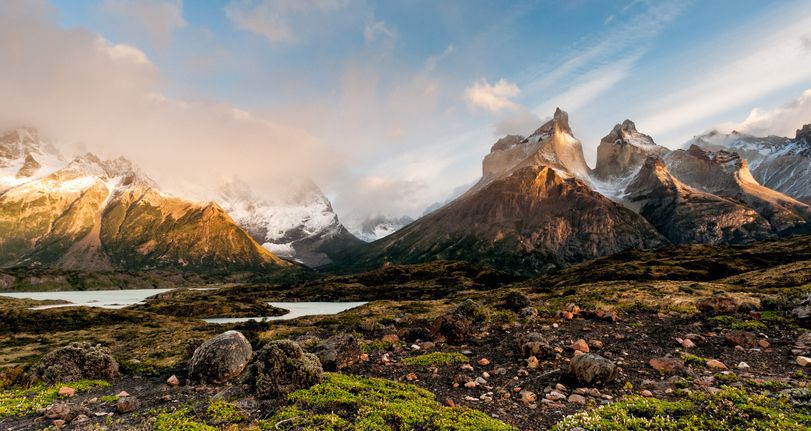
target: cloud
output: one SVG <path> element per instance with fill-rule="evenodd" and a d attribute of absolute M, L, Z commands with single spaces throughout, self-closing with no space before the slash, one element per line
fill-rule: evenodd
<path fill-rule="evenodd" d="M 367 43 L 372 43 L 382 38 L 392 40 L 397 38 L 397 32 L 389 27 L 387 25 L 384 21 L 372 21 L 374 22 L 367 23 L 363 31 L 364 38 Z"/>
<path fill-rule="evenodd" d="M 344 8 L 349 0 L 234 0 L 225 7 L 226 17 L 238 28 L 262 36 L 273 42 L 288 42 L 296 39 L 291 22 L 292 17 L 328 13 Z"/>
<path fill-rule="evenodd" d="M 471 86 L 465 89 L 465 98 L 470 109 L 481 108 L 494 112 L 496 112 L 507 109 L 516 109 L 520 106 L 509 99 L 517 96 L 520 91 L 517 85 L 502 78 L 492 85 L 484 79 L 477 81 Z"/>
<path fill-rule="evenodd" d="M 538 115 L 526 109 L 520 109 L 515 112 L 500 119 L 495 125 L 494 136 L 499 137 L 510 134 L 526 136 L 539 127 L 542 122 Z"/>
<path fill-rule="evenodd" d="M 439 63 L 453 53 L 456 49 L 453 44 L 449 44 L 443 52 L 438 55 L 430 56 L 425 62 L 424 67 L 426 71 L 430 72 L 434 71 L 434 70 Z"/>
<path fill-rule="evenodd" d="M 413 213 L 416 208 L 422 208 L 424 204 L 421 197 L 426 189 L 426 184 L 420 181 L 397 179 L 371 175 L 352 180 L 351 187 L 342 187 L 343 192 L 336 197 L 336 201 L 340 202 L 344 207 L 352 209 L 347 212 L 347 220 L 355 221 L 360 220 L 369 215 L 382 215 L 396 217 Z"/>
<path fill-rule="evenodd" d="M 759 108 L 753 109 L 744 121 L 737 123 L 729 123 L 721 125 L 717 128 L 725 132 L 735 130 L 747 134 L 758 136 L 772 135 L 794 137 L 796 130 L 811 122 L 811 89 L 806 89 L 801 96 L 781 106 L 771 110 L 766 110 Z"/>
<path fill-rule="evenodd" d="M 64 29 L 54 22 L 42 2 L 22 1 L 3 5 L 0 14 L 0 56 L 15 67 L 0 67 L 0 128 L 5 129 L 23 124 L 37 126 L 45 135 L 64 142 L 61 149 L 71 150 L 68 144 L 76 143 L 104 157 L 124 156 L 130 158 L 167 190 L 181 195 L 205 198 L 205 194 L 219 186 L 222 180 L 236 173 L 251 184 L 273 184 L 274 178 L 288 176 L 307 176 L 319 172 L 328 172 L 341 161 L 309 133 L 250 113 L 228 104 L 182 100 L 166 96 L 163 90 L 164 80 L 159 69 L 135 46 L 110 44 L 95 33 L 79 29 Z"/>
<path fill-rule="evenodd" d="M 675 77 L 679 89 L 663 97 L 655 99 L 646 107 L 647 117 L 640 120 L 649 125 L 650 131 L 655 134 L 677 133 L 687 128 L 696 127 L 706 120 L 743 106 L 750 106 L 760 98 L 790 87 L 811 81 L 811 68 L 807 67 L 811 59 L 811 52 L 803 48 L 803 37 L 811 36 L 811 17 L 806 13 L 793 13 L 794 21 L 776 18 L 771 22 L 764 22 L 761 30 L 749 33 L 733 47 L 727 47 L 721 52 L 706 52 L 703 58 L 690 58 L 697 73 Z"/>
<path fill-rule="evenodd" d="M 183 16 L 182 0 L 104 0 L 101 6 L 101 11 L 116 18 L 118 25 L 137 33 L 143 32 L 155 43 L 165 44 L 169 42 L 174 31 L 186 26 L 187 24 Z"/>

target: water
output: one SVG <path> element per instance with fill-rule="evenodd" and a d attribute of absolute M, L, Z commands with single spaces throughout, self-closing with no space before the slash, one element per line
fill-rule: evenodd
<path fill-rule="evenodd" d="M 51 308 L 73 306 L 82 306 L 118 309 L 131 305 L 143 303 L 148 297 L 172 290 L 173 289 L 135 289 L 131 290 L 74 291 L 34 292 L 0 292 L 0 296 L 4 296 L 22 299 L 47 300 L 60 300 L 69 301 L 71 304 L 59 304 L 39 306 L 32 308 L 36 310 Z M 366 304 L 366 302 L 270 302 L 272 306 L 288 310 L 287 314 L 280 316 L 265 316 L 234 318 L 222 318 L 202 319 L 207 322 L 220 324 L 244 322 L 252 320 L 287 320 L 305 316 L 318 315 L 333 315 Z"/>
<path fill-rule="evenodd" d="M 43 292 L 0 292 L 0 296 L 4 296 L 22 299 L 47 300 L 60 300 L 69 301 L 71 304 L 65 304 L 45 305 L 32 308 L 36 310 L 51 308 L 71 306 L 82 306 L 118 309 L 131 305 L 143 303 L 146 298 L 165 292 L 173 289 L 133 289 L 131 290 L 111 290 L 89 291 L 65 291 Z"/>
<path fill-rule="evenodd" d="M 260 321 L 265 320 L 271 321 L 276 320 L 287 320 L 305 316 L 318 315 L 333 315 L 354 308 L 364 305 L 368 302 L 269 302 L 272 306 L 289 310 L 287 314 L 280 316 L 252 317 L 234 318 L 219 318 L 203 319 L 207 322 L 220 324 L 246 322 L 252 320 Z"/>

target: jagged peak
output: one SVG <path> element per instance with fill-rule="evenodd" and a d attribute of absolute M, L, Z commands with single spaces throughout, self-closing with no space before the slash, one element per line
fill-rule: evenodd
<path fill-rule="evenodd" d="M 796 130 L 795 140 L 803 140 L 807 142 L 811 143 L 811 124 L 806 124 L 801 128 Z"/>
<path fill-rule="evenodd" d="M 569 117 L 567 112 L 562 110 L 558 107 L 555 111 L 551 119 L 545 123 L 529 136 L 531 137 L 540 136 L 549 136 L 556 132 L 564 132 L 572 135 L 572 131 L 569 125 Z"/>

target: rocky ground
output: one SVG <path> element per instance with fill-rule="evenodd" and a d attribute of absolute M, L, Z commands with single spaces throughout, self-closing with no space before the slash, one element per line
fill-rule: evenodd
<path fill-rule="evenodd" d="M 612 259 L 590 262 L 581 274 L 572 270 L 550 277 L 488 287 L 491 279 L 465 267 L 444 266 L 442 276 L 429 277 L 423 268 L 395 271 L 399 294 L 335 316 L 307 317 L 285 322 L 260 322 L 227 326 L 209 325 L 152 303 L 148 309 L 114 311 L 57 309 L 41 315 L 27 309 L 32 301 L 3 301 L 0 326 L 6 333 L 0 344 L 4 369 L 0 381 L 0 429 L 47 429 L 240 430 L 369 429 L 503 430 L 748 429 L 808 429 L 811 425 L 811 300 L 811 265 L 805 238 L 762 245 L 719 250 L 720 264 L 708 250 L 681 249 L 681 255 L 642 256 L 618 262 L 613 277 L 581 277 L 590 267 L 610 271 Z M 386 287 L 387 280 L 380 273 L 307 282 L 310 290 L 321 284 L 332 299 L 343 285 L 353 300 Z M 92 354 L 61 351 L 43 356 L 70 341 L 101 342 L 110 349 L 85 346 Z M 288 288 L 253 286 L 250 304 L 273 293 L 288 292 Z M 217 291 L 214 302 L 235 301 L 244 286 Z M 246 339 L 231 335 L 201 344 L 228 329 L 238 330 Z M 118 363 L 118 373 L 111 373 L 108 357 Z M 410 289 L 417 300 L 404 300 Z"/>

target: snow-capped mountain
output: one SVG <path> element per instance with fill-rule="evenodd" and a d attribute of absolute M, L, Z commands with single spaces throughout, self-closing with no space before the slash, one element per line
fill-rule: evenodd
<path fill-rule="evenodd" d="M 348 229 L 358 238 L 365 242 L 372 242 L 390 235 L 413 222 L 415 220 L 409 216 L 393 217 L 386 216 L 382 215 L 368 216 L 348 226 Z"/>
<path fill-rule="evenodd" d="M 113 269 L 136 270 L 158 268 L 177 268 L 205 272 L 280 269 L 291 265 L 259 246 L 217 204 L 195 202 L 168 195 L 159 190 L 156 184 L 126 159 L 103 160 L 90 153 L 74 158 L 67 162 L 31 129 L 21 129 L 4 134 L 1 140 L 3 170 L 0 176 L 5 187 L 0 196 L 0 266 L 47 266 L 74 269 L 106 270 Z"/>
<path fill-rule="evenodd" d="M 340 222 L 329 201 L 315 184 L 308 180 L 295 180 L 289 179 L 280 187 L 275 187 L 272 198 L 259 197 L 245 182 L 235 181 L 229 182 L 221 188 L 218 200 L 226 211 L 242 227 L 259 243 L 274 254 L 287 259 L 293 259 L 311 267 L 316 267 L 328 264 L 332 261 L 330 255 L 359 242 Z"/>
<path fill-rule="evenodd" d="M 811 204 L 811 123 L 798 130 L 794 138 L 772 136 L 758 137 L 735 132 L 725 134 L 714 131 L 699 136 L 688 142 L 688 146 L 695 145 L 709 151 L 727 150 L 737 152 L 742 159 L 746 160 L 754 178 L 763 185 L 788 195 L 807 204 Z"/>

